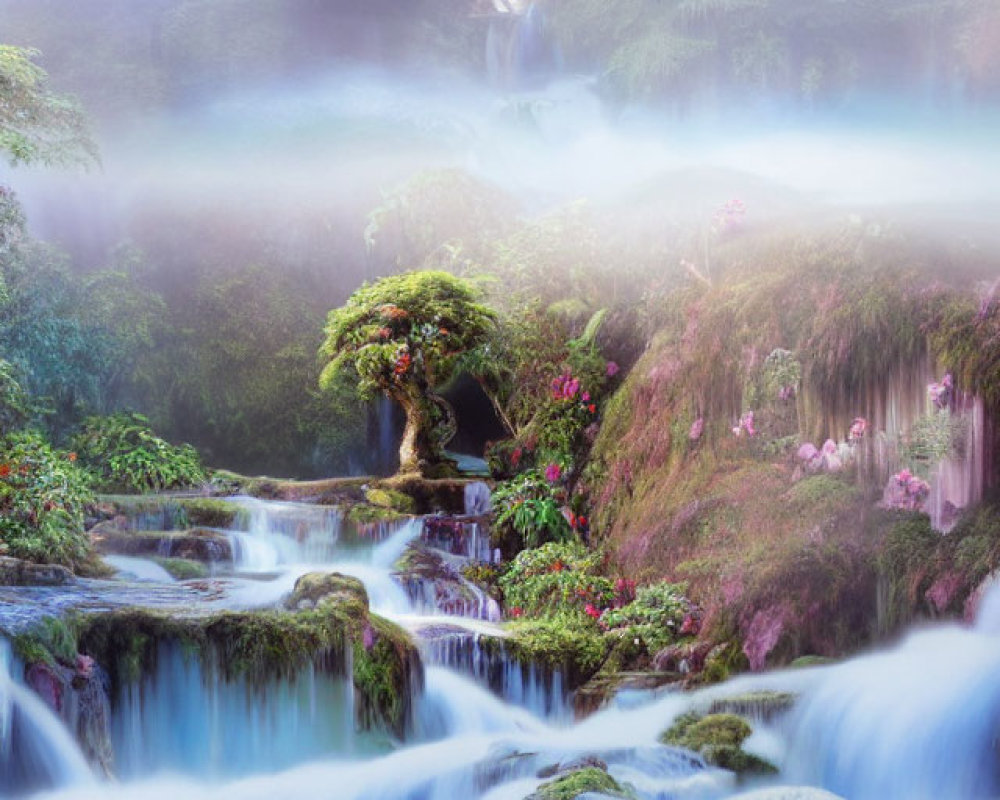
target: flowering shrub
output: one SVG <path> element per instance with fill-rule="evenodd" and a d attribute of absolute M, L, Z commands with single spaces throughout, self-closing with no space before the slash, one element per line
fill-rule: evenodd
<path fill-rule="evenodd" d="M 866 419 L 862 417 L 856 417 L 853 421 L 848 433 L 848 442 L 856 442 L 861 440 L 867 431 L 868 423 Z"/>
<path fill-rule="evenodd" d="M 611 580 L 595 574 L 599 564 L 599 556 L 589 551 L 579 542 L 549 543 L 535 549 L 522 551 L 514 560 L 499 581 L 512 616 L 542 616 L 571 613 L 580 614 L 595 618 L 600 616 L 601 610 L 611 605 L 616 595 L 615 586 Z M 512 609 L 520 609 L 516 615 Z"/>
<path fill-rule="evenodd" d="M 906 510 L 922 510 L 923 505 L 930 493 L 930 487 L 928 483 L 914 474 L 908 469 L 904 469 L 890 478 L 883 495 L 883 505 L 889 508 L 894 508 Z"/>
<path fill-rule="evenodd" d="M 606 610 L 600 618 L 601 627 L 607 630 L 623 630 L 629 636 L 641 639 L 649 653 L 653 653 L 672 643 L 682 636 L 696 634 L 700 626 L 697 615 L 684 594 L 686 588 L 682 585 L 663 582 L 638 588 L 633 602 L 621 607 Z"/>
<path fill-rule="evenodd" d="M 548 541 L 563 541 L 571 536 L 571 528 L 562 510 L 566 500 L 565 492 L 556 482 L 558 475 L 551 464 L 544 477 L 538 470 L 530 470 L 497 485 L 492 497 L 495 514 L 494 524 L 500 533 L 515 533 L 522 546 L 533 547 Z M 550 475 L 555 475 L 556 480 L 550 480 Z"/>
<path fill-rule="evenodd" d="M 42 563 L 56 563 L 72 567 L 84 561 L 88 554 L 89 544 L 84 528 L 84 507 L 92 498 L 86 473 L 76 465 L 76 454 L 55 451 L 36 433 L 18 433 L 0 440 L 0 551 L 8 555 Z"/>

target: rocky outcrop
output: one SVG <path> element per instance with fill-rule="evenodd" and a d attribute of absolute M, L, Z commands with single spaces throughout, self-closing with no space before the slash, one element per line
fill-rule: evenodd
<path fill-rule="evenodd" d="M 73 574 L 67 567 L 51 564 L 38 564 L 6 556 L 0 556 L 0 585 L 9 586 L 57 586 L 69 583 L 74 580 Z"/>
<path fill-rule="evenodd" d="M 200 528 L 183 531 L 133 531 L 120 529 L 112 521 L 99 524 L 90 530 L 91 540 L 97 553 L 146 557 L 157 556 L 188 559 L 206 563 L 231 562 L 233 558 L 232 546 L 227 536 L 219 531 Z"/>

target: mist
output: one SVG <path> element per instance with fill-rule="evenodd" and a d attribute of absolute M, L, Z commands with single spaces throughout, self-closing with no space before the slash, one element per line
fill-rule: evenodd
<path fill-rule="evenodd" d="M 68 252 L 73 269 L 85 272 L 111 265 L 122 242 L 136 248 L 146 258 L 145 282 L 175 306 L 189 304 L 204 275 L 238 274 L 252 265 L 296 283 L 314 318 L 343 301 L 364 280 L 434 262 L 458 241 L 473 262 L 493 257 L 469 239 L 476 226 L 460 194 L 434 205 L 414 191 L 422 177 L 447 170 L 472 182 L 497 230 L 582 207 L 599 236 L 645 252 L 652 271 L 675 269 L 676 240 L 708 224 L 716 210 L 735 198 L 745 203 L 747 229 L 823 227 L 837 220 L 925 240 L 929 262 L 938 248 L 975 255 L 974 279 L 986 280 L 1000 243 L 992 222 L 1000 205 L 1000 166 L 994 143 L 1000 108 L 994 61 L 968 44 L 964 69 L 948 64 L 930 18 L 898 24 L 875 4 L 858 3 L 856 25 L 829 23 L 840 41 L 819 41 L 814 29 L 824 18 L 774 7 L 769 25 L 786 36 L 784 67 L 726 82 L 717 76 L 729 55 L 738 67 L 741 50 L 718 46 L 709 60 L 695 61 L 694 77 L 666 78 L 640 91 L 633 73 L 620 74 L 624 50 L 609 54 L 577 28 L 595 21 L 565 2 L 372 4 L 285 2 L 203 4 L 170 0 L 141 4 L 101 0 L 71 4 L 9 0 L 0 4 L 9 43 L 40 48 L 54 90 L 76 93 L 92 119 L 102 164 L 86 172 L 2 167 L 0 181 L 16 190 L 33 235 Z M 643 28 L 639 0 L 607 8 L 612 39 Z M 689 16 L 682 29 L 700 37 L 729 22 L 720 12 Z M 378 209 L 415 208 L 422 234 L 402 221 L 380 226 Z M 856 52 L 851 70 L 835 72 L 837 48 Z M 946 21 L 969 42 L 968 21 L 955 13 Z M 593 269 L 619 270 L 612 257 Z M 939 277 L 954 279 L 947 258 Z M 429 238 L 420 246 L 406 245 L 415 236 Z M 814 76 L 822 55 L 824 82 Z M 198 442 L 197 429 L 180 431 Z"/>

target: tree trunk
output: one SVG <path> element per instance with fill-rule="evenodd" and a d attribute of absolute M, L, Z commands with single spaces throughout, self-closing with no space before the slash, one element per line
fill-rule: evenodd
<path fill-rule="evenodd" d="M 400 462 L 399 473 L 408 473 L 421 472 L 421 468 L 440 461 L 440 454 L 434 446 L 432 433 L 433 421 L 429 406 L 424 397 L 401 394 L 394 397 L 403 408 L 406 416 L 406 423 L 399 451 Z"/>

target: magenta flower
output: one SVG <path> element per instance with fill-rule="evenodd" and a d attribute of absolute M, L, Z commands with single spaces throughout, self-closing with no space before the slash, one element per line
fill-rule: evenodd
<path fill-rule="evenodd" d="M 606 373 L 609 378 L 614 376 L 618 373 L 620 369 L 616 362 L 610 361 L 606 365 Z"/>
<path fill-rule="evenodd" d="M 553 483 L 557 482 L 561 476 L 561 468 L 559 464 L 553 462 L 546 467 L 545 476 L 548 482 Z"/>

